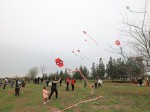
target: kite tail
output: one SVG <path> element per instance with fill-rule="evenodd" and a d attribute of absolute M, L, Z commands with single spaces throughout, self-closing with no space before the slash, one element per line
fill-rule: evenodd
<path fill-rule="evenodd" d="M 74 54 L 84 60 L 84 58 L 80 56 L 75 53 Z"/>
<path fill-rule="evenodd" d="M 90 42 L 88 40 L 84 40 L 89 44 L 95 45 L 94 44 L 96 43 Z"/>
<path fill-rule="evenodd" d="M 80 56 L 79 57 L 84 60 L 84 58 Z"/>
<path fill-rule="evenodd" d="M 93 94 L 93 89 L 92 85 L 88 83 L 88 81 L 85 77 L 80 70 L 76 70 L 74 71 L 78 71 L 82 77 L 84 81 L 86 81 L 89 86 L 91 89 L 91 94 Z"/>
<path fill-rule="evenodd" d="M 85 55 L 80 52 L 81 55 L 88 59 L 89 59 L 89 58 L 85 56 Z"/>
<path fill-rule="evenodd" d="M 95 40 L 95 39 L 91 37 L 91 36 L 87 34 L 95 43 L 98 47 L 98 44 Z"/>

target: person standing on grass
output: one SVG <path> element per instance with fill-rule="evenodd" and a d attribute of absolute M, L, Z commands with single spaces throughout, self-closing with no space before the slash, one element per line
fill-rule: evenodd
<path fill-rule="evenodd" d="M 2 83 L 1 79 L 0 82 L 0 88 L 2 84 Z"/>
<path fill-rule="evenodd" d="M 46 81 L 46 86 L 48 87 L 49 82 L 50 82 L 48 78 Z"/>
<path fill-rule="evenodd" d="M 142 85 L 142 81 L 141 77 L 138 81 L 140 85 L 141 87 Z"/>
<path fill-rule="evenodd" d="M 149 86 L 149 78 L 147 76 L 146 81 L 146 82 L 141 85 L 145 85 Z"/>
<path fill-rule="evenodd" d="M 24 90 L 26 83 L 24 78 L 22 81 L 22 85 L 21 83 L 22 87 L 22 92 L 21 92 L 23 95 L 24 91 Z"/>
<path fill-rule="evenodd" d="M 84 87 L 86 87 L 87 83 L 87 79 L 86 78 L 82 79 L 84 80 Z"/>
<path fill-rule="evenodd" d="M 97 88 L 97 84 L 98 82 L 96 78 L 95 80 L 95 84 L 94 82 L 95 88 Z"/>
<path fill-rule="evenodd" d="M 4 80 L 4 84 L 3 89 L 5 89 L 5 88 L 8 83 L 8 79 L 6 77 Z"/>
<path fill-rule="evenodd" d="M 149 86 L 149 78 L 147 78 L 146 81 L 147 86 Z"/>
<path fill-rule="evenodd" d="M 40 79 L 40 77 L 38 77 L 37 82 L 38 86 L 39 85 Z"/>
<path fill-rule="evenodd" d="M 49 102 L 51 97 L 54 92 L 56 93 L 56 100 L 58 97 L 57 84 L 61 79 L 61 78 L 57 81 L 56 77 L 54 77 L 52 81 L 51 92 L 48 99 L 50 99 L 46 102 Z"/>
<path fill-rule="evenodd" d="M 98 82 L 98 87 L 102 87 L 102 81 L 99 77 Z"/>
<path fill-rule="evenodd" d="M 46 104 L 47 103 L 48 95 L 49 91 L 45 88 L 47 87 L 43 87 L 43 91 L 42 89 L 43 95 L 43 104 Z"/>
<path fill-rule="evenodd" d="M 14 79 L 11 79 L 10 82 L 10 87 L 13 88 L 14 86 Z"/>
<path fill-rule="evenodd" d="M 66 80 L 67 88 L 66 86 L 66 91 L 70 90 L 69 89 L 70 80 L 69 76 Z"/>
<path fill-rule="evenodd" d="M 76 79 L 72 78 L 71 83 L 72 87 L 72 91 L 74 91 L 74 88 L 75 80 Z"/>
<path fill-rule="evenodd" d="M 19 96 L 20 88 L 19 80 L 17 78 L 16 82 L 15 91 L 15 96 Z"/>
<path fill-rule="evenodd" d="M 62 83 L 62 78 L 60 81 L 60 87 Z"/>

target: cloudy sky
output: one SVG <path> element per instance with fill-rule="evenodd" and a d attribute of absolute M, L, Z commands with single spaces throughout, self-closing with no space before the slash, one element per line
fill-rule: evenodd
<path fill-rule="evenodd" d="M 136 10 L 141 8 L 142 3 L 143 4 L 144 0 L 0 0 L 0 77 L 19 75 L 17 76 L 22 76 L 28 73 L 29 68 L 36 66 L 40 68 L 42 66 L 46 66 L 46 73 L 54 72 L 57 70 L 64 70 L 64 68 L 69 68 L 73 69 L 81 65 L 85 65 L 89 69 L 91 68 L 92 62 L 98 63 L 99 58 L 102 58 L 105 63 L 107 62 L 110 56 L 112 56 L 115 58 L 116 55 L 111 53 L 110 50 L 109 44 L 116 47 L 115 40 L 119 40 L 123 41 L 125 37 L 119 34 L 118 28 L 122 19 L 122 15 L 128 15 L 130 11 L 127 11 L 126 6 L 129 6 Z M 55 58 L 61 58 L 64 62 L 65 67 L 59 68 L 55 63 Z M 92 39 L 93 37 L 98 44 L 97 46 Z M 72 53 L 73 50 L 78 56 Z M 83 31 L 86 31 L 87 34 L 84 34 Z M 77 51 L 80 50 L 80 53 Z M 88 37 L 91 36 L 92 38 Z"/>

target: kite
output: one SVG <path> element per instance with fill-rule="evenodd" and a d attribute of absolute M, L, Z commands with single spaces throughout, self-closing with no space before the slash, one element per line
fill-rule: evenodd
<path fill-rule="evenodd" d="M 89 41 L 85 39 L 85 43 L 86 42 L 89 44 L 93 44 L 94 46 L 94 43 L 90 42 Z"/>
<path fill-rule="evenodd" d="M 120 41 L 118 40 L 115 41 L 115 42 L 118 47 L 120 45 Z"/>
<path fill-rule="evenodd" d="M 78 53 L 81 53 L 79 54 L 88 59 L 90 58 L 87 58 L 84 54 L 79 51 L 81 50 L 78 50 Z"/>
<path fill-rule="evenodd" d="M 73 50 L 72 53 L 73 53 L 77 56 L 78 56 Z"/>
<path fill-rule="evenodd" d="M 83 31 L 84 34 L 86 34 L 86 31 Z"/>
<path fill-rule="evenodd" d="M 131 8 L 128 6 L 126 6 L 126 9 L 131 12 L 136 13 L 145 13 L 143 14 L 148 13 L 144 11 L 142 12 L 137 12 L 129 9 Z"/>
<path fill-rule="evenodd" d="M 79 57 L 84 60 L 84 58 L 78 55 L 73 51 L 71 52 L 73 53 L 78 57 Z"/>
<path fill-rule="evenodd" d="M 97 46 L 98 46 L 98 44 L 93 37 L 92 38 L 89 34 L 88 35 L 86 31 L 83 31 L 83 33 L 92 39 Z M 86 41 L 87 41 L 87 40 L 86 39 Z"/>
<path fill-rule="evenodd" d="M 60 67 L 63 67 L 64 66 L 63 62 L 60 58 L 56 58 L 58 59 L 55 59 L 56 65 Z"/>

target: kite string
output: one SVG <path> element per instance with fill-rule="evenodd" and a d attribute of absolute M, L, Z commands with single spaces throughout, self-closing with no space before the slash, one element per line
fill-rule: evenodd
<path fill-rule="evenodd" d="M 79 104 L 88 102 L 97 100 L 98 99 L 103 97 L 104 96 L 100 96 L 98 97 L 97 97 L 93 99 L 81 101 L 73 105 L 66 108 L 62 110 L 56 111 L 57 112 L 64 112 L 64 111 L 74 107 L 79 105 Z"/>

